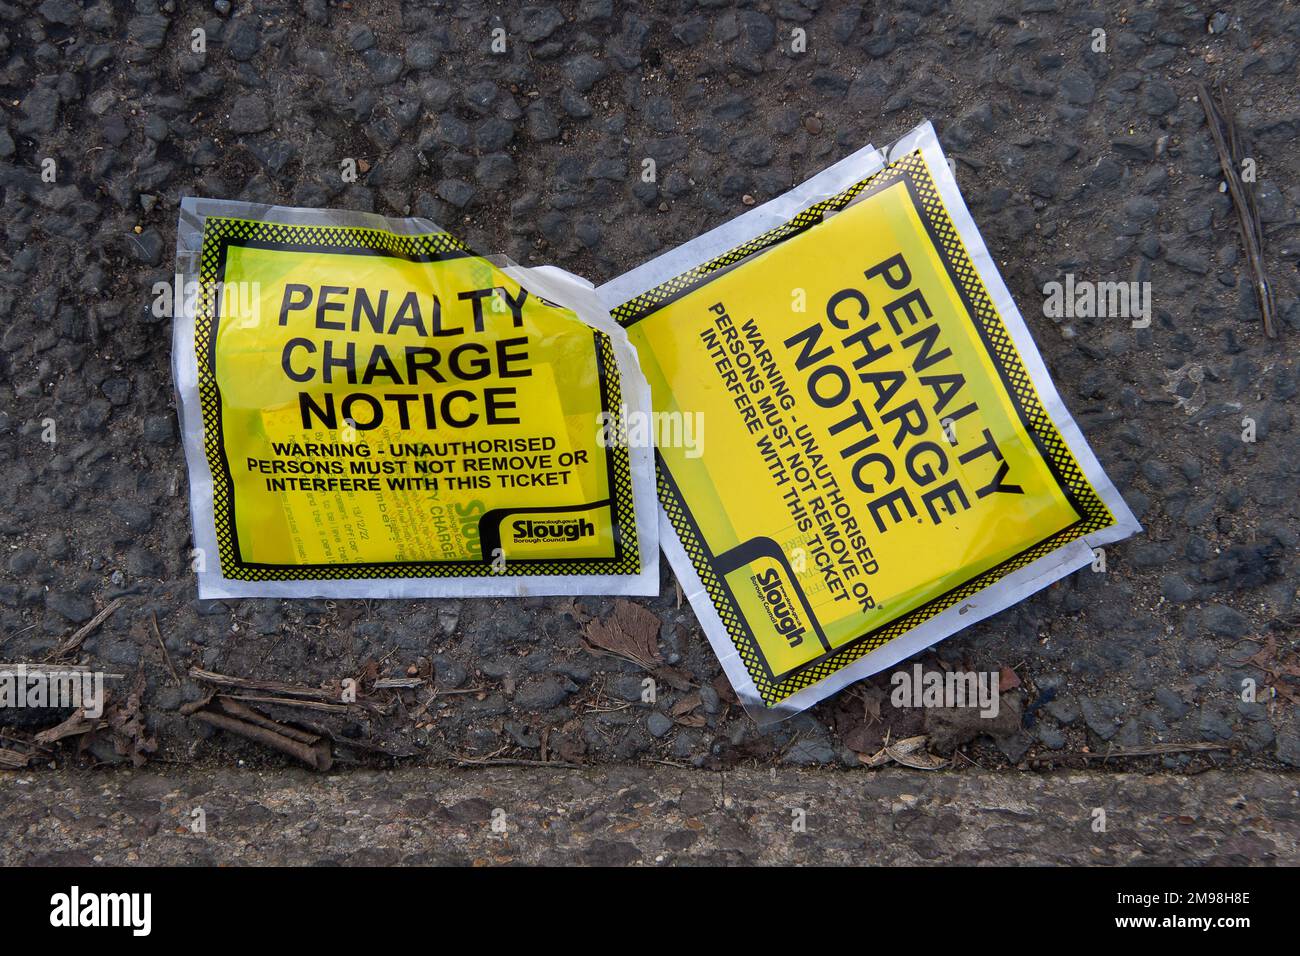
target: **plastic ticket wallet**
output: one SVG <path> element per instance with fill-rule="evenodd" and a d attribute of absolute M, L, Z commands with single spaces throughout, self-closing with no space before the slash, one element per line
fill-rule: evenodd
<path fill-rule="evenodd" d="M 589 285 L 555 268 L 527 269 L 475 255 L 460 241 L 426 221 L 347 212 L 292 209 L 186 198 L 179 224 L 174 366 L 189 474 L 201 597 L 276 596 L 390 597 L 658 592 L 652 452 L 624 441 L 630 412 L 648 412 L 648 390 L 623 331 L 610 318 Z"/>
<path fill-rule="evenodd" d="M 601 287 L 600 294 L 636 346 L 657 415 L 703 413 L 703 451 L 662 445 L 657 452 L 662 541 L 666 553 L 738 695 L 758 720 L 790 716 L 844 686 L 894 664 L 1091 562 L 1094 548 L 1141 530 L 1058 397 L 1036 348 L 967 210 L 928 122 L 885 151 L 867 147 L 787 194 Z"/>

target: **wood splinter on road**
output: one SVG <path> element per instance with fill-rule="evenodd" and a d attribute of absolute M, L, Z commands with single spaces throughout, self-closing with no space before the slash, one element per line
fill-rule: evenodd
<path fill-rule="evenodd" d="M 1268 338 L 1276 338 L 1277 334 L 1273 319 L 1274 311 L 1273 294 L 1265 272 L 1263 261 L 1263 231 L 1253 190 L 1246 190 L 1239 171 L 1244 159 L 1233 113 L 1222 90 L 1220 102 L 1216 103 L 1204 83 L 1197 83 L 1197 90 L 1220 161 L 1226 185 L 1236 211 L 1242 239 L 1261 313 L 1264 332 Z"/>
<path fill-rule="evenodd" d="M 357 707 L 376 713 L 383 713 L 385 709 L 359 695 L 354 703 L 344 703 L 339 689 L 322 688 L 271 680 L 262 680 L 225 675 L 191 666 L 188 673 L 190 678 L 219 686 L 269 693 L 278 697 L 300 698 L 345 708 Z M 291 705 L 306 706 L 303 702 L 277 701 Z M 331 707 L 318 709 L 335 709 Z"/>
<path fill-rule="evenodd" d="M 274 720 L 254 709 L 227 697 L 217 696 L 185 705 L 179 710 L 183 715 L 192 717 L 209 725 L 263 744 L 295 758 L 315 770 L 327 771 L 334 765 L 330 742 L 320 736 Z"/>
<path fill-rule="evenodd" d="M 85 624 L 71 635 L 49 656 L 53 659 L 69 655 L 79 650 L 83 641 L 91 634 L 124 603 L 124 598 L 118 597 L 107 605 Z"/>

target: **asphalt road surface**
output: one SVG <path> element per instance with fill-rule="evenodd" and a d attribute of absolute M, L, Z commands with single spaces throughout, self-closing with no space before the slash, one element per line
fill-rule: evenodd
<path fill-rule="evenodd" d="M 879 5 L 813 0 L 745 4 L 584 2 L 495 7 L 484 3 L 0 3 L 0 662 L 41 661 L 101 610 L 122 599 L 71 659 L 112 674 L 119 727 L 34 749 L 31 736 L 67 714 L 0 711 L 0 744 L 44 765 L 87 767 L 136 759 L 206 766 L 288 767 L 294 759 L 180 712 L 212 689 L 188 669 L 315 686 L 349 677 L 421 676 L 420 689 L 381 693 L 382 712 L 312 714 L 271 708 L 276 720 L 312 719 L 338 766 L 438 765 L 483 758 L 660 768 L 658 761 L 764 779 L 770 765 L 860 767 L 888 739 L 923 734 L 957 768 L 1182 772 L 1299 766 L 1297 553 L 1300 467 L 1295 408 L 1300 317 L 1297 53 L 1300 9 L 1272 3 L 1070 3 L 1063 0 Z M 644 706 L 639 668 L 585 649 L 580 622 L 611 613 L 610 600 L 196 601 L 184 467 L 173 404 L 170 321 L 153 316 L 154 283 L 170 281 L 179 199 L 191 195 L 430 217 L 485 252 L 564 267 L 599 283 L 774 196 L 865 143 L 885 144 L 928 117 L 956 162 L 958 181 L 1068 405 L 1147 532 L 1108 550 L 1105 572 L 1085 570 L 942 644 L 924 663 L 1015 673 L 1010 719 L 986 726 L 880 703 L 885 674 L 763 734 L 732 702 L 713 655 L 665 566 L 661 597 L 641 602 L 660 618 L 659 651 L 684 679 Z M 1280 336 L 1265 339 L 1230 200 L 1194 85 L 1222 84 L 1249 147 Z M 1055 319 L 1044 315 L 1044 286 L 1069 274 L 1090 281 L 1149 281 L 1153 321 L 1143 330 L 1117 317 Z M 186 839 L 156 851 L 212 859 L 237 852 Z M 1129 850 L 1081 841 L 1061 853 L 1121 860 Z M 1287 847 L 1267 836 L 1251 853 L 1294 852 L 1294 828 Z M 470 841 L 457 854 L 493 853 L 499 845 Z M 636 849 L 648 861 L 672 848 L 652 842 Z M 643 159 L 656 160 L 657 181 L 642 182 Z M 1235 854 L 1243 837 L 1207 854 Z"/>

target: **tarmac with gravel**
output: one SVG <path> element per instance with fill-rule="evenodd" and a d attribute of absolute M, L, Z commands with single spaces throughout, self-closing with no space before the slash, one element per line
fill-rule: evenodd
<path fill-rule="evenodd" d="M 578 771 L 546 768 L 405 769 L 320 776 L 297 770 L 260 773 L 231 769 L 12 775 L 1 784 L 0 826 L 14 838 L 0 842 L 0 866 L 249 865 L 379 866 L 403 865 L 706 866 L 875 864 L 924 865 L 1264 866 L 1296 863 L 1300 813 L 1294 774 L 1206 772 L 1190 783 L 1181 775 L 1110 773 L 1004 774 L 979 772 L 940 774 L 894 769 L 856 775 L 815 769 L 703 771 L 658 767 L 608 766 Z"/>
<path fill-rule="evenodd" d="M 877 9 L 835 0 L 780 0 L 750 4 L 581 2 L 497 7 L 483 3 L 87 3 L 47 0 L 0 9 L 0 662 L 40 661 L 114 599 L 123 602 L 83 643 L 74 661 L 119 675 L 118 703 L 143 674 L 131 747 L 91 734 L 42 749 L 38 764 L 90 766 L 140 757 L 203 766 L 287 766 L 289 759 L 180 713 L 212 689 L 187 669 L 317 686 L 349 677 L 421 676 L 422 688 L 376 694 L 383 712 L 310 715 L 339 762 L 368 768 L 494 759 L 746 770 L 781 764 L 856 768 L 886 740 L 923 733 L 957 767 L 1184 772 L 1300 766 L 1297 546 L 1300 528 L 1297 337 L 1300 332 L 1300 102 L 1296 84 L 1300 9 L 1273 4 L 978 2 L 953 5 L 916 0 Z M 179 199 L 188 195 L 429 217 L 483 250 L 527 264 L 554 263 L 599 283 L 772 197 L 866 143 L 885 144 L 928 117 L 957 165 L 958 181 L 1068 405 L 1147 532 L 1107 550 L 1104 572 L 1085 570 L 938 646 L 926 665 L 1014 672 L 998 725 L 892 706 L 884 674 L 764 733 L 734 703 L 715 659 L 665 565 L 660 598 L 640 601 L 660 618 L 660 652 L 679 680 L 643 705 L 641 669 L 585 648 L 581 623 L 610 614 L 611 600 L 198 601 L 190 561 L 189 504 L 172 391 L 170 321 L 153 315 L 154 283 L 170 281 Z M 1194 85 L 1223 83 L 1249 147 L 1281 334 L 1265 339 L 1221 169 Z M 1151 282 L 1152 324 L 1136 330 L 1127 318 L 1048 318 L 1043 286 L 1064 278 Z M 0 746 L 15 747 L 64 715 L 0 710 Z M 641 180 L 644 158 L 656 160 L 657 182 Z"/>

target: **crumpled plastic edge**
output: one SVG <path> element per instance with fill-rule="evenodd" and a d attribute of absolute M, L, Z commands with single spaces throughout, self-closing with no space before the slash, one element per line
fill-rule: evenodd
<path fill-rule="evenodd" d="M 769 708 L 763 701 L 668 518 L 660 507 L 660 543 L 745 711 L 762 727 L 794 716 L 849 685 L 873 675 L 932 646 L 960 630 L 1009 607 L 1092 562 L 1094 548 L 1141 533 L 1141 525 L 1101 467 L 1059 395 L 1027 327 L 962 198 L 931 123 L 926 121 L 886 148 L 864 147 L 788 192 L 710 232 L 599 287 L 597 292 L 608 310 L 783 223 L 797 213 L 880 171 L 888 162 L 920 148 L 948 212 L 1033 381 L 1042 403 L 1085 475 L 1116 520 L 1114 524 L 1068 544 L 1019 569 L 835 673 Z"/>
<path fill-rule="evenodd" d="M 213 509 L 213 482 L 204 447 L 204 429 L 198 391 L 198 370 L 194 347 L 195 315 L 187 296 L 181 295 L 182 306 L 173 319 L 172 365 L 178 412 L 187 463 L 194 547 L 208 558 L 197 573 L 200 599 L 263 597 L 298 598 L 433 598 L 593 595 L 656 596 L 660 589 L 658 524 L 653 448 L 628 446 L 641 571 L 632 575 L 572 575 L 536 577 L 485 574 L 482 578 L 384 578 L 249 582 L 227 579 L 221 572 Z M 178 222 L 175 279 L 179 290 L 198 280 L 204 221 L 210 215 L 297 225 L 324 225 L 378 229 L 411 236 L 447 231 L 424 218 L 393 218 L 371 213 L 275 206 L 238 201 L 184 197 Z M 600 302 L 591 283 L 554 266 L 524 268 L 501 256 L 482 256 L 530 292 L 573 311 L 582 322 L 609 335 L 621 378 L 622 397 L 630 412 L 651 410 L 649 387 L 628 337 Z"/>

